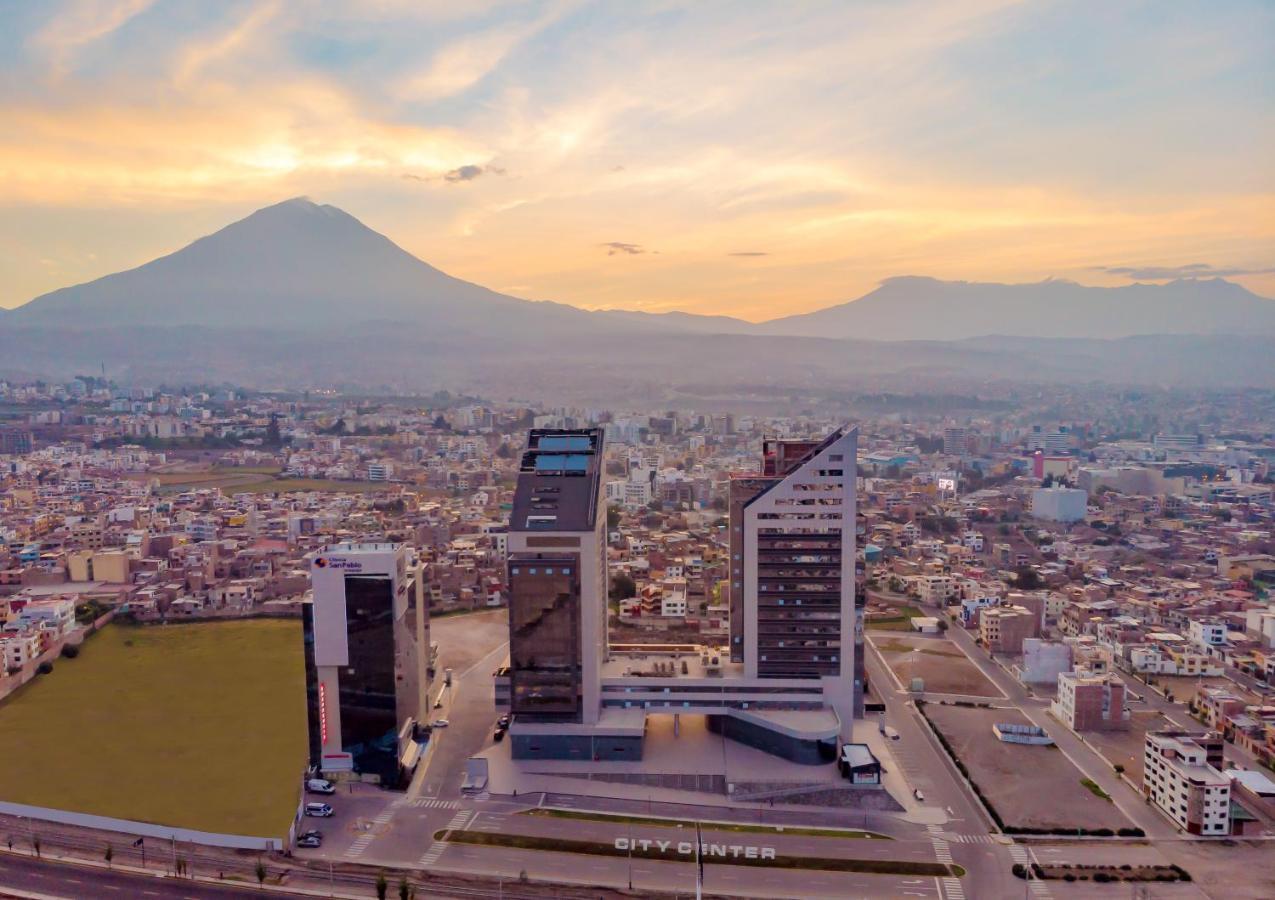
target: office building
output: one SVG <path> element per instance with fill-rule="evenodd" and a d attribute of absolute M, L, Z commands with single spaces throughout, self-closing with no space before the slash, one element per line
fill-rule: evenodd
<path fill-rule="evenodd" d="M 533 429 L 521 460 L 507 540 L 507 580 L 510 610 L 510 709 L 515 721 L 510 733 L 514 756 L 595 757 L 591 727 L 599 724 L 601 668 L 607 645 L 606 507 L 601 479 L 603 474 L 603 430 L 592 428 L 579 430 Z"/>
<path fill-rule="evenodd" d="M 605 497 L 602 488 L 602 430 L 554 431 L 532 430 L 520 467 L 509 533 L 510 667 L 496 681 L 509 680 L 512 752 L 515 759 L 641 760 L 648 716 L 703 716 L 712 731 L 799 763 L 832 763 L 850 736 L 863 676 L 856 673 L 855 467 L 857 432 L 838 431 L 822 441 L 769 447 L 759 486 L 746 500 L 736 494 L 731 536 L 739 557 L 738 589 L 731 591 L 743 632 L 736 661 L 724 646 L 688 647 L 662 653 L 646 647 L 609 646 L 606 633 Z"/>
<path fill-rule="evenodd" d="M 1209 763 L 1207 747 L 1195 739 L 1195 735 L 1179 731 L 1147 732 L 1145 740 L 1144 775 L 1144 793 L 1166 815 L 1188 834 L 1212 836 L 1227 835 L 1230 830 L 1230 779 Z"/>
<path fill-rule="evenodd" d="M 1059 487 L 1037 488 L 1032 493 L 1032 516 L 1038 519 L 1063 523 L 1071 523 L 1083 521 L 1087 513 L 1087 493 L 1084 489 Z"/>
<path fill-rule="evenodd" d="M 969 434 L 967 428 L 957 427 L 946 428 L 943 437 L 943 454 L 950 456 L 963 456 L 968 452 L 969 440 Z"/>
<path fill-rule="evenodd" d="M 337 544 L 313 555 L 309 563 L 314 599 L 302 605 L 311 767 L 330 775 L 354 774 L 366 780 L 399 787 L 410 775 L 420 751 L 421 724 L 428 718 L 429 656 L 428 612 L 423 592 L 424 574 L 404 544 Z"/>
<path fill-rule="evenodd" d="M 745 623 L 744 618 L 744 506 L 766 490 L 783 480 L 819 442 L 815 441 L 768 439 L 763 442 L 762 466 L 759 474 L 734 474 L 729 481 L 728 510 L 730 529 L 730 573 L 728 595 L 730 611 L 730 657 L 732 662 L 742 663 L 744 658 Z"/>

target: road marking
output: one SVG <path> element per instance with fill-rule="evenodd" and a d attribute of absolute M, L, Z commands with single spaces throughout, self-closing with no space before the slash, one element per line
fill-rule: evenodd
<path fill-rule="evenodd" d="M 458 801 L 427 798 L 421 798 L 410 801 L 411 806 L 421 809 L 458 809 L 459 805 Z"/>
<path fill-rule="evenodd" d="M 951 900 L 965 900 L 965 896 L 959 879 L 955 877 L 945 877 L 940 879 L 942 887 L 942 895 Z"/>

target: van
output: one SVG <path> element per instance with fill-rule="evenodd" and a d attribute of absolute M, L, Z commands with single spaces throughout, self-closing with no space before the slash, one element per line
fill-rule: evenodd
<path fill-rule="evenodd" d="M 333 808 L 326 803 L 312 802 L 306 804 L 304 812 L 306 816 L 315 817 L 329 817 L 333 815 Z"/>
<path fill-rule="evenodd" d="M 314 778 L 307 780 L 306 785 L 307 792 L 321 794 L 334 794 L 336 790 L 335 785 L 330 781 L 323 779 Z"/>

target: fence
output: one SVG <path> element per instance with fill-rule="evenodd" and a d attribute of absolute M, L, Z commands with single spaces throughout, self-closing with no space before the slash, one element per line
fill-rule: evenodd
<path fill-rule="evenodd" d="M 225 848 L 265 851 L 282 850 L 285 845 L 285 837 L 260 837 L 214 833 L 74 812 L 0 801 L 0 814 L 79 827 L 109 831 L 138 836 Z"/>

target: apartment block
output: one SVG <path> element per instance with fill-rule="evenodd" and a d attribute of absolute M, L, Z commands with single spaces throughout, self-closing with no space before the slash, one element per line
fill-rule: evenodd
<path fill-rule="evenodd" d="M 1013 654 L 1022 654 L 1024 639 L 1040 636 L 1040 615 L 1021 606 L 1000 606 L 983 609 L 979 616 L 979 640 L 989 651 Z"/>
<path fill-rule="evenodd" d="M 1218 836 L 1229 834 L 1230 779 L 1208 763 L 1208 750 L 1194 739 L 1194 735 L 1178 731 L 1148 732 L 1145 739 L 1144 793 L 1167 816 L 1189 834 Z"/>
<path fill-rule="evenodd" d="M 1059 675 L 1057 682 L 1058 691 L 1056 700 L 1051 704 L 1051 713 L 1074 731 L 1121 730 L 1128 728 L 1131 713 L 1126 704 L 1126 691 L 1124 683 L 1113 675 L 1095 675 L 1079 672 L 1067 672 Z"/>

